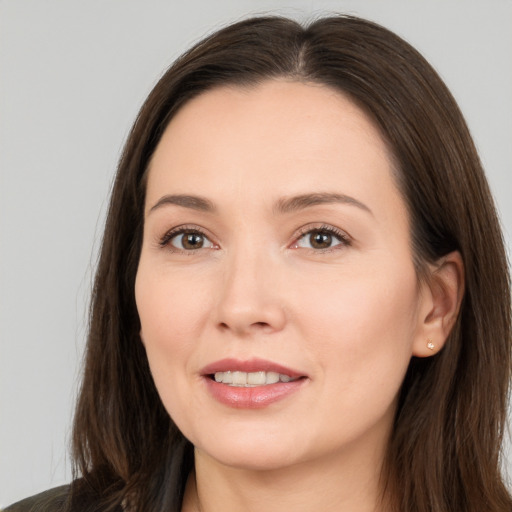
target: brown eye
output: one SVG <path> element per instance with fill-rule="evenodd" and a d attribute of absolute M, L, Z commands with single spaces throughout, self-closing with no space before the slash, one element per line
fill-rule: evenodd
<path fill-rule="evenodd" d="M 303 234 L 296 242 L 295 248 L 302 248 L 319 250 L 319 251 L 333 248 L 340 246 L 339 248 L 350 245 L 350 241 L 344 233 L 325 228 L 326 229 L 313 229 Z"/>
<path fill-rule="evenodd" d="M 319 249 L 325 249 L 330 247 L 332 243 L 332 236 L 330 233 L 319 231 L 314 231 L 309 234 L 309 242 L 312 248 Z"/>
<path fill-rule="evenodd" d="M 199 249 L 204 248 L 209 248 L 214 247 L 212 243 L 206 236 L 199 232 L 193 231 L 184 231 L 173 236 L 170 240 L 170 244 L 174 247 L 178 249 L 187 251 Z"/>

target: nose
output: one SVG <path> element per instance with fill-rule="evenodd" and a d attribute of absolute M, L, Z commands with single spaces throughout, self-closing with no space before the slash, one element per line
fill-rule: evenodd
<path fill-rule="evenodd" d="M 218 298 L 216 310 L 216 323 L 218 328 L 224 331 L 229 331 L 238 336 L 248 336 L 258 334 L 268 334 L 282 330 L 286 323 L 286 310 L 283 299 L 282 276 L 277 258 L 263 252 L 250 254 L 244 251 L 226 261 L 222 279 L 222 285 Z"/>

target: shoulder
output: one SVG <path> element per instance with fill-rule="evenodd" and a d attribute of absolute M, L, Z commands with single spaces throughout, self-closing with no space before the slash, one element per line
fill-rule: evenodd
<path fill-rule="evenodd" d="M 70 487 L 69 485 L 59 486 L 22 500 L 9 506 L 1 512 L 64 512 L 66 504 L 68 499 Z"/>
<path fill-rule="evenodd" d="M 102 503 L 100 496 L 85 480 L 79 479 L 68 485 L 56 487 L 13 504 L 4 509 L 0 512 L 100 512 L 107 509 L 113 512 L 124 512 L 122 506 L 112 506 L 112 503 Z"/>

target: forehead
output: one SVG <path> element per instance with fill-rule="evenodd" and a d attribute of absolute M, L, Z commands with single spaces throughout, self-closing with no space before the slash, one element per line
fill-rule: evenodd
<path fill-rule="evenodd" d="M 297 144 L 303 142 L 303 150 L 296 156 L 301 157 L 312 151 L 323 150 L 332 142 L 343 143 L 343 139 L 353 144 L 357 137 L 361 143 L 378 145 L 381 152 L 388 154 L 385 144 L 370 118 L 347 96 L 325 85 L 282 80 L 269 80 L 263 83 L 244 87 L 230 86 L 218 87 L 203 93 L 184 104 L 174 116 L 164 133 L 158 149 L 177 149 L 184 150 L 195 141 L 202 144 L 202 150 L 230 151 L 235 158 L 238 142 L 246 146 L 252 142 L 255 149 L 259 143 L 265 143 L 269 152 L 276 142 L 279 155 L 284 155 L 290 143 L 297 152 Z M 233 141 L 230 146 L 215 144 L 227 136 Z"/>
<path fill-rule="evenodd" d="M 236 87 L 222 87 L 204 93 L 185 104 L 168 125 L 150 163 L 147 194 L 148 202 L 165 193 L 199 193 L 215 200 L 233 200 L 233 194 L 254 200 L 307 193 L 313 190 L 349 194 L 365 201 L 386 203 L 390 199 L 396 200 L 398 192 L 394 183 L 392 161 L 386 144 L 372 121 L 357 105 L 344 95 L 324 85 L 278 80 L 274 80 L 246 88 Z"/>

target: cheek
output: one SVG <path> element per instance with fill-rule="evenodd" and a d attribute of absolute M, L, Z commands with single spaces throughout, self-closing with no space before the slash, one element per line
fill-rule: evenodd
<path fill-rule="evenodd" d="M 209 293 L 199 281 L 191 282 L 185 277 L 180 279 L 180 274 L 162 271 L 155 272 L 151 265 L 145 265 L 143 260 L 137 274 L 135 289 L 136 302 L 141 324 L 141 335 L 154 381 L 164 405 L 168 411 L 174 408 L 174 401 L 183 395 L 188 386 L 185 377 L 191 362 L 191 356 L 195 349 L 206 319 L 205 311 L 208 309 Z"/>
<path fill-rule="evenodd" d="M 327 378 L 331 379 L 338 391 L 360 389 L 367 389 L 370 381 L 374 383 L 376 393 L 379 386 L 399 387 L 405 371 L 412 355 L 412 347 L 417 321 L 416 311 L 418 298 L 416 277 L 413 268 L 380 267 L 380 273 L 365 269 L 364 273 L 354 268 L 349 271 L 343 271 L 336 280 L 318 278 L 316 287 L 303 284 L 303 292 L 296 295 L 306 298 L 300 307 L 302 312 L 300 325 L 305 339 L 309 341 L 309 351 L 315 353 Z M 359 388 L 354 383 L 362 384 Z"/>
<path fill-rule="evenodd" d="M 317 427 L 323 431 L 321 442 L 326 450 L 340 439 L 355 440 L 364 432 L 378 425 L 386 425 L 392 422 L 397 396 L 412 355 L 412 344 L 416 316 L 411 312 L 416 302 L 416 279 L 414 273 L 401 272 L 373 274 L 353 272 L 345 272 L 335 281 L 324 280 L 325 286 L 304 286 L 304 293 L 298 294 L 308 298 L 301 303 L 300 337 L 306 341 L 309 358 L 317 363 L 316 383 L 322 392 L 317 395 L 315 403 L 310 404 L 310 411 L 318 410 L 323 412 L 316 415 Z M 321 285 L 322 280 L 318 280 L 316 285 Z"/>
<path fill-rule="evenodd" d="M 156 272 L 147 269 L 147 265 L 141 264 L 137 275 L 135 287 L 135 295 L 137 307 L 141 323 L 141 333 L 149 349 L 153 346 L 172 351 L 179 350 L 186 350 L 194 337 L 190 335 L 201 326 L 203 319 L 201 312 L 205 310 L 209 294 L 199 282 L 192 282 L 184 277 L 180 279 L 180 273 L 164 272 Z"/>
<path fill-rule="evenodd" d="M 193 354 L 205 322 L 204 311 L 208 309 L 207 303 L 210 295 L 205 285 L 204 279 L 196 280 L 185 274 L 162 268 L 155 269 L 154 263 L 147 264 L 142 258 L 135 283 L 135 297 L 141 324 L 141 333 L 152 376 L 160 398 L 166 410 L 182 431 L 193 432 L 191 418 L 197 417 L 200 411 L 190 390 L 190 383 L 187 379 Z"/>

